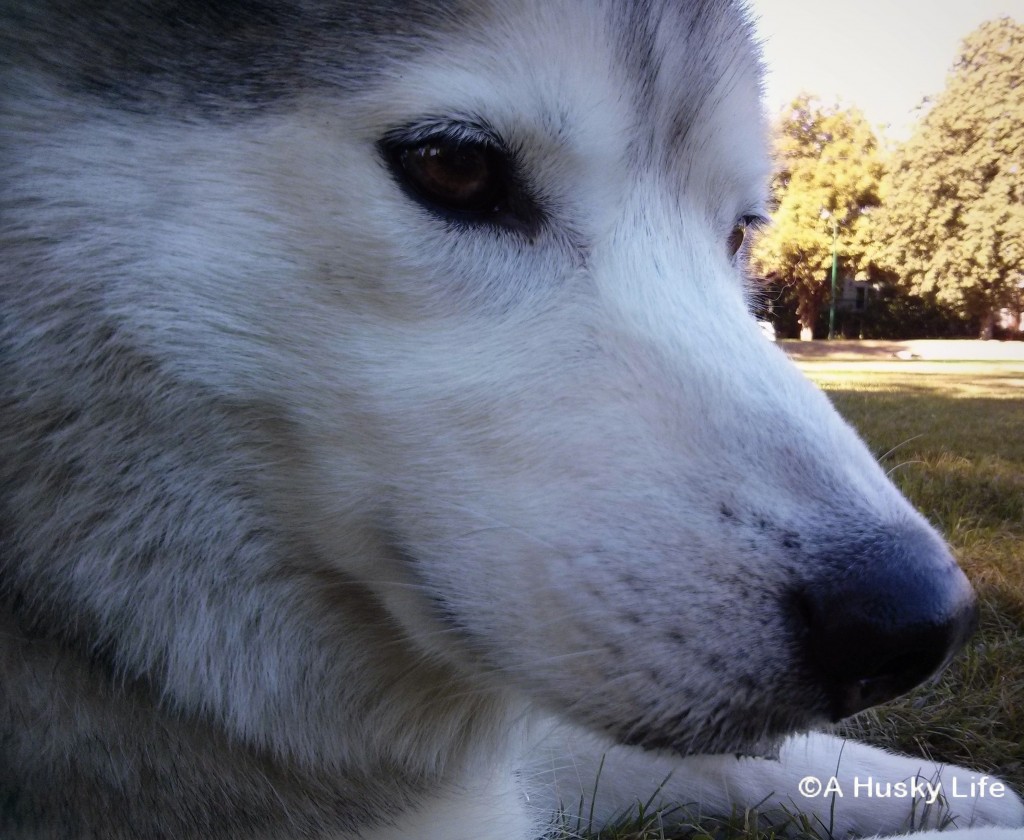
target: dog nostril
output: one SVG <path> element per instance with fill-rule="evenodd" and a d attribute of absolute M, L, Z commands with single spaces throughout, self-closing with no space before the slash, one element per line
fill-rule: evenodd
<path fill-rule="evenodd" d="M 832 718 L 837 720 L 902 694 L 941 669 L 964 644 L 973 631 L 978 617 L 972 592 L 962 572 L 941 545 L 929 535 L 927 540 L 911 539 L 912 547 L 928 549 L 922 552 L 909 549 L 905 540 L 879 553 L 877 540 L 870 545 L 875 551 L 852 558 L 838 576 L 810 585 L 797 595 L 796 609 L 804 629 L 810 664 L 823 683 L 830 699 Z"/>
<path fill-rule="evenodd" d="M 897 614 L 877 609 L 876 598 L 868 602 L 852 593 L 845 593 L 841 604 L 830 599 L 816 600 L 816 606 L 807 606 L 801 611 L 810 618 L 807 625 L 810 658 L 813 666 L 822 677 L 832 702 L 832 716 L 836 720 L 898 696 L 917 685 L 942 668 L 963 645 L 973 631 L 976 621 L 976 610 L 971 600 L 928 618 L 913 616 L 903 619 Z"/>

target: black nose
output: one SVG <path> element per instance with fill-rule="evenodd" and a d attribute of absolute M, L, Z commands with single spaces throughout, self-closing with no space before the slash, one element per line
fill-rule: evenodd
<path fill-rule="evenodd" d="M 966 578 L 941 541 L 928 530 L 915 528 L 835 547 L 820 566 L 832 571 L 803 589 L 797 599 L 803 619 L 811 665 L 827 689 L 834 721 L 902 694 L 944 667 L 970 636 L 978 620 L 974 594 Z"/>

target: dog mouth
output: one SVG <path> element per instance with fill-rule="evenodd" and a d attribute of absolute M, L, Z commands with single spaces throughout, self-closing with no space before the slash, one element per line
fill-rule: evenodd
<path fill-rule="evenodd" d="M 438 576 L 420 557 L 415 544 L 390 528 L 383 542 L 418 596 L 429 640 L 442 639 L 437 652 L 481 684 L 514 691 L 624 745 L 682 756 L 720 754 L 773 758 L 782 740 L 795 733 L 840 720 L 905 693 L 946 666 L 970 636 L 978 620 L 972 590 L 940 538 L 922 523 L 910 519 L 893 527 L 858 528 L 851 537 L 801 540 L 801 563 L 776 565 L 754 585 L 733 575 L 712 576 L 704 590 L 689 582 L 667 590 L 665 577 L 645 576 L 644 568 L 614 569 L 605 588 L 592 585 L 580 596 L 561 575 L 541 579 L 531 598 L 504 605 L 502 591 L 480 582 L 469 601 L 460 581 Z M 624 587 L 650 609 L 609 607 Z M 586 604 L 578 619 L 556 612 L 562 603 Z M 700 610 L 682 607 L 709 591 L 713 599 Z M 738 592 L 752 608 L 742 615 L 734 613 Z M 484 595 L 490 599 L 486 613 L 480 610 Z M 613 614 L 599 617 L 606 606 Z"/>
<path fill-rule="evenodd" d="M 624 746 L 636 747 L 648 752 L 666 753 L 681 757 L 701 755 L 730 755 L 738 757 L 777 759 L 782 742 L 793 733 L 811 728 L 814 723 L 795 713 L 785 717 L 778 712 L 770 716 L 772 720 L 766 724 L 764 715 L 752 713 L 714 721 L 693 721 L 682 727 L 672 721 L 619 727 L 607 733 Z"/>
<path fill-rule="evenodd" d="M 881 573 L 869 563 L 841 581 L 830 580 L 826 587 L 807 588 L 794 599 L 785 596 L 779 606 L 788 639 L 784 654 L 762 667 L 747 666 L 747 671 L 724 675 L 718 684 L 691 685 L 685 696 L 666 696 L 643 717 L 624 724 L 605 725 L 604 730 L 622 744 L 682 756 L 721 754 L 767 758 L 776 757 L 781 742 L 792 734 L 842 720 L 868 708 L 895 699 L 942 672 L 964 646 L 977 626 L 978 612 L 974 596 L 958 566 L 943 559 L 924 571 L 906 571 L 876 579 Z"/>

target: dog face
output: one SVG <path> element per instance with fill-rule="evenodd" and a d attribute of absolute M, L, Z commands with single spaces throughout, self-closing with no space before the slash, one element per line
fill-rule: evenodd
<path fill-rule="evenodd" d="M 945 656 L 947 628 L 911 677 L 888 660 L 931 647 L 919 636 L 966 610 L 967 589 L 940 544 L 890 485 L 856 437 L 753 325 L 728 240 L 738 224 L 761 211 L 766 169 L 758 104 L 757 66 L 737 17 L 716 7 L 665 8 L 657 19 L 609 9 L 581 20 L 578 7 L 513 4 L 375 82 L 371 93 L 311 113 L 285 196 L 305 207 L 299 307 L 284 305 L 283 335 L 303 336 L 277 382 L 309 369 L 290 394 L 312 471 L 285 477 L 290 498 L 322 500 L 313 518 L 296 509 L 323 556 L 370 585 L 417 646 L 475 673 L 516 687 L 626 741 L 693 751 L 739 749 L 822 718 L 848 713 L 921 677 Z M 870 619 L 916 586 L 927 603 L 900 619 Z M 451 181 L 483 190 L 479 205 L 451 193 Z M 824 617 L 845 601 L 854 614 L 833 628 Z M 351 557 L 353 531 L 375 549 Z M 271 153 L 284 160 L 295 139 L 289 136 Z M 907 562 L 912 585 L 887 567 Z M 859 654 L 850 635 L 874 635 Z M 315 314 L 307 301 L 327 298 Z"/>
<path fill-rule="evenodd" d="M 92 242 L 111 244 L 101 305 L 126 323 L 125 340 L 159 362 L 169 379 L 217 396 L 253 454 L 244 469 L 276 525 L 309 550 L 306 562 L 366 589 L 413 649 L 483 689 L 515 693 L 626 742 L 687 752 L 754 751 L 787 732 L 851 712 L 908 687 L 938 667 L 967 632 L 971 592 L 940 540 L 899 495 L 831 405 L 760 333 L 748 310 L 736 246 L 746 220 L 763 214 L 767 171 L 755 56 L 741 11 L 724 3 L 632 4 L 529 3 L 523 0 L 436 14 L 428 29 L 361 75 L 335 69 L 324 36 L 297 92 L 249 115 L 204 113 L 181 120 L 172 109 L 107 106 L 106 117 L 59 129 L 79 164 L 60 189 L 92 210 Z"/>

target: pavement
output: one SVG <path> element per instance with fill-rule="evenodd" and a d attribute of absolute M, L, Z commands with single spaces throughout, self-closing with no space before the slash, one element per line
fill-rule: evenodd
<path fill-rule="evenodd" d="M 989 341 L 954 339 L 925 339 L 904 341 L 866 340 L 804 341 L 780 340 L 779 345 L 787 354 L 800 361 L 827 360 L 834 361 L 876 361 L 901 359 L 907 360 L 944 361 L 956 360 L 967 361 L 1003 361 L 1024 362 L 1024 341 Z"/>

